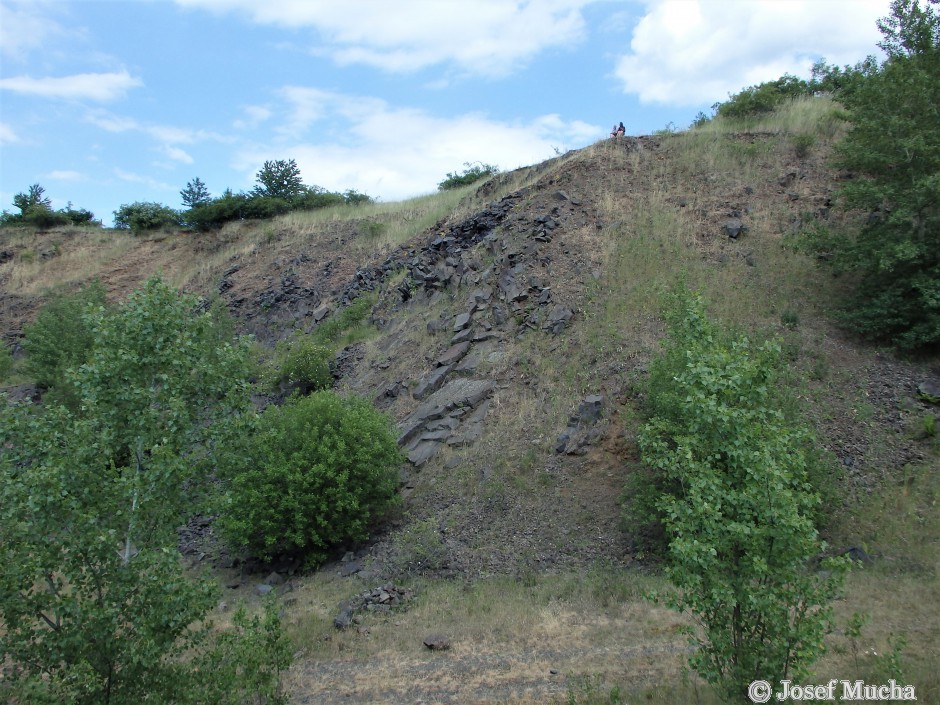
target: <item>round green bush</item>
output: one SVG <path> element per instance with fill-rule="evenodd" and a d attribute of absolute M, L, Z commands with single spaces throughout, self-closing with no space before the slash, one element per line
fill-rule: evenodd
<path fill-rule="evenodd" d="M 320 391 L 305 397 L 293 397 L 281 407 L 271 406 L 259 418 L 255 434 L 246 435 L 240 447 L 230 449 L 223 463 L 228 476 L 228 496 L 218 524 L 229 542 L 267 561 L 283 555 L 301 555 L 314 565 L 325 559 L 329 550 L 342 544 L 366 539 L 372 525 L 396 503 L 400 466 L 403 460 L 391 420 L 362 399 L 344 399 L 329 391 Z"/>

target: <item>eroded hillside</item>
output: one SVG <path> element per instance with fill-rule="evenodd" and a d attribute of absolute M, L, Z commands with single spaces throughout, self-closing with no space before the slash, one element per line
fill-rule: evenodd
<path fill-rule="evenodd" d="M 338 357 L 337 389 L 370 399 L 396 419 L 410 463 L 402 478 L 403 508 L 369 545 L 355 547 L 317 580 L 291 574 L 285 585 L 295 631 L 309 635 L 292 676 L 297 702 L 328 702 L 341 691 L 345 702 L 538 702 L 565 693 L 563 674 L 580 670 L 641 687 L 677 669 L 684 647 L 675 618 L 630 602 L 642 589 L 622 598 L 631 606 L 586 614 L 543 591 L 568 589 L 565 575 L 594 575 L 600 592 L 620 593 L 596 574 L 597 565 L 630 567 L 636 577 L 647 563 L 621 525 L 621 496 L 627 474 L 639 467 L 635 443 L 642 376 L 661 336 L 660 295 L 681 278 L 704 294 L 715 314 L 733 327 L 781 338 L 800 398 L 824 448 L 835 456 L 844 474 L 840 492 L 847 508 L 908 466 L 936 462 L 932 443 L 912 431 L 932 409 L 916 395 L 917 385 L 940 376 L 936 361 L 905 361 L 852 340 L 834 325 L 830 313 L 843 284 L 792 247 L 791 236 L 815 223 L 852 218 L 832 208 L 841 175 L 825 166 L 836 128 L 821 130 L 812 150 L 798 150 L 786 129 L 730 134 L 703 132 L 605 141 L 531 168 L 501 175 L 442 210 L 430 200 L 359 211 L 354 215 L 287 216 L 265 223 L 241 223 L 207 235 L 179 233 L 136 239 L 122 233 L 57 232 L 13 235 L 2 245 L 0 327 L 13 344 L 53 284 L 73 287 L 98 276 L 117 299 L 158 271 L 174 284 L 225 302 L 241 330 L 268 344 L 297 330 L 312 331 L 358 297 L 375 296 L 370 338 L 345 348 Z M 413 575 L 456 579 L 426 589 L 455 614 L 476 600 L 504 600 L 529 621 L 502 634 L 484 630 L 480 612 L 449 622 L 424 601 L 407 616 L 370 617 L 356 629 L 332 637 L 335 599 Z M 422 647 L 401 642 L 441 623 L 455 644 L 444 659 L 426 657 Z M 233 599 L 248 594 L 256 581 L 210 547 L 208 559 L 218 558 Z M 526 588 L 532 600 L 522 606 L 517 594 L 494 596 L 475 581 L 490 577 Z M 622 640 L 630 623 L 642 625 L 631 651 Z M 836 525 L 834 541 L 868 540 Z M 937 556 L 903 557 L 935 570 Z M 936 631 L 911 637 L 927 644 Z"/>

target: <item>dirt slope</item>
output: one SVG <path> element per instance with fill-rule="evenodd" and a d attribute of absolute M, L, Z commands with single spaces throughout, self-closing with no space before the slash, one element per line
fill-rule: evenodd
<path fill-rule="evenodd" d="M 238 224 L 212 235 L 172 234 L 153 238 L 56 232 L 12 238 L 0 248 L 0 330 L 14 344 L 53 281 L 72 286 L 99 276 L 116 299 L 156 272 L 202 296 L 221 296 L 243 330 L 268 343 L 298 329 L 311 330 L 360 295 L 375 295 L 375 337 L 341 351 L 337 389 L 369 398 L 396 418 L 412 461 L 403 477 L 404 508 L 368 546 L 350 547 L 359 572 L 334 579 L 342 564 L 329 565 L 320 578 L 292 577 L 285 588 L 293 630 L 328 636 L 336 602 L 320 603 L 317 590 L 344 597 L 412 572 L 465 584 L 496 577 L 524 585 L 541 575 L 584 573 L 599 563 L 642 571 L 644 562 L 621 527 L 621 491 L 636 460 L 637 384 L 661 334 L 655 291 L 679 270 L 712 292 L 718 312 L 741 324 L 782 335 L 806 387 L 801 392 L 824 446 L 844 465 L 846 498 L 862 493 L 901 466 L 928 458 L 924 445 L 908 432 L 911 422 L 929 411 L 914 395 L 918 382 L 939 374 L 935 361 L 908 362 L 856 343 L 829 322 L 825 299 L 838 285 L 783 250 L 785 236 L 809 220 L 827 219 L 839 175 L 825 168 L 825 150 L 797 159 L 776 134 L 728 136 L 725 147 L 746 161 L 719 163 L 691 160 L 670 141 L 649 137 L 611 141 L 490 181 L 477 191 L 472 209 L 462 209 L 381 250 L 369 249 L 376 228 L 357 218 L 320 222 L 281 219 L 263 224 Z M 369 624 L 392 645 L 370 647 L 368 629 L 335 638 L 348 651 L 324 655 L 322 645 L 303 649 L 290 678 L 296 703 L 399 703 L 546 702 L 571 686 L 565 674 L 589 669 L 640 686 L 675 670 L 684 648 L 673 621 L 661 616 L 634 645 L 600 636 L 652 618 L 649 612 L 571 613 L 547 599 L 520 632 L 496 635 L 466 631 L 449 652 L 432 655 L 387 635 L 406 628 L 407 615 Z M 240 574 L 227 599 L 249 596 L 258 576 Z M 416 565 L 414 542 L 426 542 L 433 560 Z M 787 310 L 799 314 L 797 328 L 780 323 Z M 784 266 L 802 271 L 783 279 Z M 735 220 L 745 229 L 731 238 Z"/>

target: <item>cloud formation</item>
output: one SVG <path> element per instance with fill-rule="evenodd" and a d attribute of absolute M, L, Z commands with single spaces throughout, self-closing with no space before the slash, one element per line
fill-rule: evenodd
<path fill-rule="evenodd" d="M 126 71 L 107 73 L 84 73 L 61 77 L 48 77 L 34 78 L 30 76 L 19 76 L 0 79 L 0 89 L 18 93 L 53 99 L 78 100 L 89 100 L 97 102 L 110 102 L 124 97 L 128 90 L 144 85 L 140 79 L 132 76 Z"/>
<path fill-rule="evenodd" d="M 854 63 L 873 51 L 879 36 L 875 22 L 889 10 L 885 0 L 689 0 L 647 2 L 647 11 L 634 29 L 629 53 L 618 58 L 614 75 L 622 82 L 624 92 L 637 94 L 644 103 L 692 105 L 724 97 L 750 85 L 778 78 L 785 73 L 807 76 L 812 63 L 819 58 L 818 47 L 827 46 L 827 62 L 837 64 Z"/>
<path fill-rule="evenodd" d="M 85 180 L 85 175 L 80 172 L 72 170 L 54 170 L 45 175 L 45 178 L 56 181 L 79 182 Z"/>
<path fill-rule="evenodd" d="M 579 10 L 591 0 L 474 0 L 470 2 L 442 2 L 426 0 L 401 0 L 393 3 L 382 0 L 361 0 L 352 6 L 329 0 L 282 0 L 278 2 L 258 2 L 254 0 L 176 0 L 180 6 L 220 12 L 239 12 L 257 23 L 290 28 L 311 28 L 318 33 L 310 51 L 330 58 L 338 64 L 363 64 L 388 72 L 409 72 L 438 64 L 453 63 L 466 73 L 496 76 L 505 74 L 547 48 L 570 45 L 585 37 L 585 22 Z"/>
<path fill-rule="evenodd" d="M 206 141 L 227 142 L 232 140 L 218 133 L 206 130 L 141 122 L 135 119 L 115 114 L 103 109 L 94 109 L 85 114 L 85 121 L 110 133 L 138 132 L 148 136 L 163 145 L 166 155 L 177 161 L 190 163 L 191 158 L 174 145 L 186 144 L 191 145 Z"/>
<path fill-rule="evenodd" d="M 0 123 L 0 145 L 20 143 L 20 139 L 12 127 L 6 123 Z"/>
<path fill-rule="evenodd" d="M 0 53 L 6 60 L 24 61 L 31 52 L 43 48 L 52 39 L 65 34 L 63 27 L 49 17 L 45 11 L 49 7 L 47 3 L 34 0 L 30 2 L 8 2 L 0 3 Z"/>
<path fill-rule="evenodd" d="M 580 144 L 601 137 L 605 129 L 579 121 L 567 121 L 552 113 L 526 122 L 510 123 L 495 121 L 480 113 L 443 117 L 415 108 L 393 106 L 378 98 L 338 93 L 300 86 L 284 86 L 278 93 L 283 103 L 274 113 L 283 116 L 268 143 L 245 145 L 236 152 L 232 167 L 243 173 L 247 186 L 266 159 L 294 158 L 308 183 L 332 190 L 351 188 L 389 201 L 432 192 L 447 173 L 460 170 L 465 162 L 481 161 L 509 169 L 541 161 L 571 143 Z"/>

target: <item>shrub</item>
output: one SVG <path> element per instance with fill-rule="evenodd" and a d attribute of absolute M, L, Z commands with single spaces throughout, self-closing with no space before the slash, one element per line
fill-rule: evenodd
<path fill-rule="evenodd" d="M 278 604 L 273 599 L 266 599 L 263 614 L 249 617 L 243 605 L 232 616 L 233 628 L 220 634 L 211 650 L 196 659 L 196 670 L 200 675 L 202 689 L 200 701 L 220 705 L 242 705 L 247 702 L 268 705 L 287 705 L 288 699 L 282 689 L 281 676 L 287 670 L 292 660 L 291 644 L 282 627 Z"/>
<path fill-rule="evenodd" d="M 364 193 L 361 193 L 353 189 L 348 189 L 343 194 L 343 199 L 347 205 L 363 205 L 370 204 L 374 202 L 373 198 Z"/>
<path fill-rule="evenodd" d="M 4 345 L 0 345 L 0 382 L 4 382 L 12 373 L 14 363 L 12 354 L 8 348 Z"/>
<path fill-rule="evenodd" d="M 222 465 L 229 489 L 219 522 L 221 530 L 231 543 L 267 560 L 285 554 L 304 555 L 312 565 L 324 560 L 329 550 L 344 543 L 366 539 L 372 524 L 395 503 L 402 458 L 391 421 L 362 399 L 343 399 L 331 392 L 321 391 L 306 397 L 293 397 L 281 407 L 270 406 L 257 421 L 254 434 L 243 434 L 243 441 L 230 449 Z"/>
<path fill-rule="evenodd" d="M 376 300 L 375 294 L 370 294 L 359 297 L 345 308 L 317 326 L 312 333 L 315 340 L 325 345 L 336 345 L 344 339 L 355 338 L 356 329 L 363 325 L 363 321 L 369 315 Z"/>
<path fill-rule="evenodd" d="M 815 135 L 808 133 L 800 133 L 802 134 L 797 134 L 792 137 L 792 143 L 794 148 L 794 152 L 797 158 L 803 160 L 810 154 L 811 148 L 815 145 L 816 141 Z"/>
<path fill-rule="evenodd" d="M 95 221 L 93 212 L 83 209 L 74 210 L 70 201 L 65 209 L 53 210 L 51 206 L 51 200 L 44 196 L 45 189 L 37 183 L 29 187 L 27 193 L 19 193 L 14 196 L 13 204 L 22 211 L 18 214 L 9 213 L 5 210 L 0 218 L 0 225 L 24 225 L 36 228 L 41 230 L 61 225 L 100 225 L 100 222 Z"/>
<path fill-rule="evenodd" d="M 221 197 L 193 207 L 182 215 L 182 219 L 186 226 L 197 230 L 204 231 L 220 227 L 227 222 L 250 219 L 268 219 L 287 212 L 292 208 L 286 200 L 262 195 L 235 194 L 228 190 Z"/>
<path fill-rule="evenodd" d="M 334 355 L 330 348 L 317 343 L 312 336 L 296 336 L 278 344 L 275 357 L 274 368 L 271 374 L 273 384 L 290 387 L 305 395 L 311 392 L 326 389 L 332 386 L 333 380 L 331 365 Z"/>
<path fill-rule="evenodd" d="M 115 227 L 119 229 L 129 229 L 133 232 L 140 232 L 181 226 L 180 214 L 173 209 L 160 203 L 150 202 L 136 202 L 131 204 L 123 204 L 114 214 Z"/>
<path fill-rule="evenodd" d="M 22 219 L 23 224 L 43 230 L 62 225 L 67 225 L 70 221 L 69 217 L 62 211 L 55 211 L 46 205 L 40 203 L 29 207 L 24 211 Z"/>
<path fill-rule="evenodd" d="M 461 173 L 448 173 L 446 178 L 438 184 L 438 189 L 442 191 L 454 189 L 469 185 L 493 175 L 499 173 L 499 168 L 494 165 L 485 164 L 480 162 L 474 164 L 470 162 L 464 162 L 465 170 Z"/>
<path fill-rule="evenodd" d="M 699 111 L 694 118 L 691 124 L 690 123 L 690 128 L 694 128 L 703 127 L 711 121 L 711 118 L 702 111 Z"/>
<path fill-rule="evenodd" d="M 749 87 L 730 97 L 729 100 L 716 106 L 717 115 L 728 118 L 742 118 L 771 112 L 787 99 L 791 99 L 810 92 L 810 86 L 806 81 L 785 73 L 781 78 Z"/>
<path fill-rule="evenodd" d="M 774 682 L 790 677 L 800 680 L 823 649 L 822 638 L 831 625 L 830 601 L 838 587 L 844 562 L 833 561 L 831 578 L 821 578 L 808 565 L 823 550 L 812 517 L 821 500 L 810 480 L 809 432 L 802 426 L 786 418 L 776 397 L 780 347 L 771 341 L 755 347 L 743 336 L 728 336 L 707 319 L 700 298 L 681 292 L 668 316 L 670 331 L 663 356 L 652 364 L 650 387 L 651 418 L 640 434 L 641 459 L 667 481 L 655 507 L 662 517 L 669 546 L 667 575 L 678 590 L 665 599 L 669 606 L 694 616 L 702 628 L 689 637 L 697 648 L 689 660 L 693 668 L 731 701 L 746 701 L 747 685 L 758 678 Z"/>
<path fill-rule="evenodd" d="M 303 193 L 297 195 L 292 201 L 293 207 L 302 210 L 309 210 L 347 204 L 347 202 L 342 194 L 328 191 L 319 187 L 314 186 L 305 189 Z"/>
<path fill-rule="evenodd" d="M 101 226 L 101 223 L 95 219 L 94 213 L 86 209 L 73 209 L 70 202 L 65 210 L 58 211 L 65 216 L 68 223 L 79 226 L 86 225 L 90 225 Z"/>
<path fill-rule="evenodd" d="M 57 295 L 40 310 L 35 321 L 24 328 L 24 348 L 27 354 L 26 372 L 35 378 L 36 384 L 54 391 L 59 400 L 70 405 L 76 398 L 65 373 L 67 369 L 78 366 L 85 361 L 94 343 L 94 334 L 83 314 L 90 307 L 99 307 L 105 304 L 105 291 L 100 282 L 96 281 L 75 293 Z"/>

